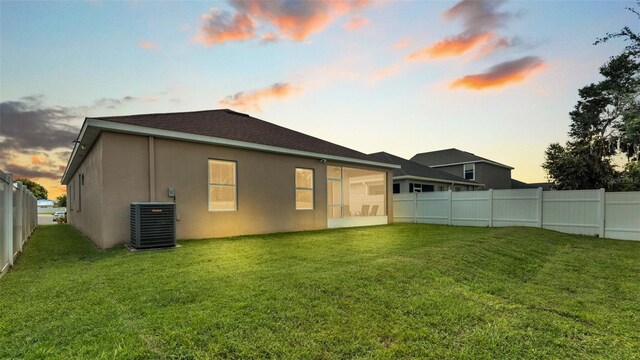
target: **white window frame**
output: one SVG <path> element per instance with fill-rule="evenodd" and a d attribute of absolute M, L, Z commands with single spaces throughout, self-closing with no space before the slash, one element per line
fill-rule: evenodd
<path fill-rule="evenodd" d="M 208 159 L 207 165 L 208 179 L 207 189 L 208 201 L 208 208 L 209 212 L 230 212 L 237 211 L 238 205 L 238 172 L 237 161 L 232 160 L 216 159 Z M 211 198 L 210 200 L 211 191 L 210 190 L 212 186 L 219 186 L 234 187 L 234 209 L 211 209 Z M 232 163 L 234 166 L 234 173 L 235 177 L 233 185 L 229 184 L 216 184 L 212 183 L 211 164 L 213 162 Z"/>
<path fill-rule="evenodd" d="M 294 185 L 296 193 L 295 196 L 295 206 L 296 210 L 315 210 L 315 193 L 314 189 L 315 185 L 315 170 L 311 168 L 296 167 L 294 174 L 295 178 L 294 179 Z M 311 190 L 312 197 L 311 208 L 298 208 L 297 190 Z M 311 188 L 303 187 L 298 186 L 297 181 L 297 174 L 298 170 L 311 171 Z"/>
<path fill-rule="evenodd" d="M 466 180 L 469 180 L 474 181 L 476 177 L 475 176 L 476 173 L 475 168 L 475 163 L 470 163 L 466 164 L 463 164 L 463 171 L 462 178 Z M 466 176 L 466 170 L 465 168 L 469 165 L 471 165 L 473 175 L 471 179 L 467 179 Z"/>

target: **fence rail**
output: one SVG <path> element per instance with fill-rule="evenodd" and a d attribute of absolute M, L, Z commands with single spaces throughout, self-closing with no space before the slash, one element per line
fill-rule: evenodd
<path fill-rule="evenodd" d="M 488 227 L 519 226 L 539 227 L 567 233 L 580 234 L 627 240 L 640 240 L 640 192 L 611 192 L 607 193 L 603 190 L 544 191 L 539 188 L 535 189 L 493 190 L 469 192 L 438 192 L 394 194 L 393 204 L 394 222 L 405 222 Z"/>
<path fill-rule="evenodd" d="M 6 273 L 13 264 L 14 260 L 22 250 L 25 243 L 37 225 L 37 201 L 34 195 L 20 182 L 14 183 L 12 175 L 0 171 L 0 276 Z"/>

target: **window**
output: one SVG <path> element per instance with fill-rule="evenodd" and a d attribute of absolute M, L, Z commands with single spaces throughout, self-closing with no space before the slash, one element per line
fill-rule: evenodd
<path fill-rule="evenodd" d="M 237 210 L 237 185 L 236 162 L 232 161 L 214 160 L 209 160 L 209 211 L 233 211 Z"/>
<path fill-rule="evenodd" d="M 473 164 L 464 164 L 463 167 L 463 177 L 467 180 L 475 180 L 475 164 L 471 163 Z"/>
<path fill-rule="evenodd" d="M 314 183 L 314 171 L 311 169 L 296 168 L 295 177 L 296 205 L 296 210 L 306 210 L 313 209 L 314 201 L 313 203 L 314 195 L 313 197 Z"/>
<path fill-rule="evenodd" d="M 396 194 L 400 193 L 400 184 L 398 183 L 394 183 L 393 186 L 393 193 Z"/>
<path fill-rule="evenodd" d="M 434 190 L 434 185 L 423 184 L 415 183 L 411 183 L 410 182 L 409 187 L 410 192 L 433 192 Z"/>

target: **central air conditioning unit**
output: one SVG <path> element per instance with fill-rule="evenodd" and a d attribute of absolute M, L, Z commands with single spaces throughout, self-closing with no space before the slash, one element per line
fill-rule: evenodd
<path fill-rule="evenodd" d="M 132 202 L 130 206 L 131 212 L 131 247 L 138 249 L 143 249 L 165 247 L 176 246 L 176 210 L 175 203 L 171 202 Z"/>

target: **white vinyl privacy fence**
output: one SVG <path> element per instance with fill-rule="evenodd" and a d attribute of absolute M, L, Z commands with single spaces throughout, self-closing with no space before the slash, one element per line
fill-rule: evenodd
<path fill-rule="evenodd" d="M 37 201 L 34 195 L 28 190 L 26 186 L 19 182 L 13 183 L 12 175 L 0 171 L 0 271 L 0 276 L 8 271 L 9 267 L 13 265 L 13 261 L 22 250 L 23 246 L 37 225 Z"/>
<path fill-rule="evenodd" d="M 433 192 L 394 194 L 393 203 L 394 222 L 405 222 L 487 227 L 518 226 L 540 227 L 567 233 L 593 235 L 609 238 L 640 241 L 640 192 L 606 192 L 602 189 L 597 190 L 547 191 L 539 189 L 496 190 L 465 192 Z"/>

